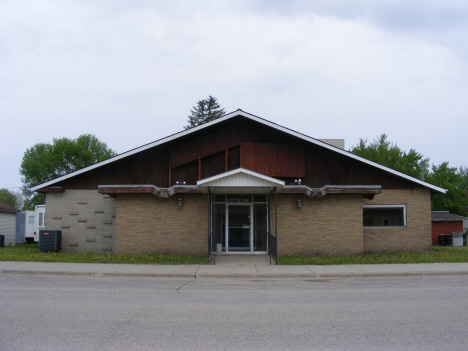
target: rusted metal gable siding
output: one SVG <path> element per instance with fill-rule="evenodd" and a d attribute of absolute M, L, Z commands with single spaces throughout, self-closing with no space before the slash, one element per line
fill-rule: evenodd
<path fill-rule="evenodd" d="M 245 142 L 240 144 L 241 167 L 258 173 L 273 177 L 287 177 L 296 178 L 305 177 L 305 164 L 304 145 L 298 144 L 254 143 L 256 142 Z"/>

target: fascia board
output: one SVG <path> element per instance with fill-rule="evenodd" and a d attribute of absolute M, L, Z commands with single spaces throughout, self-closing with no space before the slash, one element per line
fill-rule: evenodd
<path fill-rule="evenodd" d="M 135 154 L 190 134 L 203 129 L 223 122 L 231 118 L 238 116 L 242 116 L 263 124 L 301 139 L 354 159 L 369 165 L 375 167 L 402 178 L 439 192 L 446 193 L 446 189 L 441 188 L 412 177 L 387 167 L 353 154 L 350 152 L 333 146 L 303 134 L 243 111 L 239 109 L 210 122 L 201 125 L 169 136 L 126 152 L 95 164 L 39 185 L 31 188 L 31 192 L 56 183 L 94 169 L 111 163 Z"/>

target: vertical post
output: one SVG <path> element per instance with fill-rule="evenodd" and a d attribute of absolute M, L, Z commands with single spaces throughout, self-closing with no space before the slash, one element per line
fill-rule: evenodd
<path fill-rule="evenodd" d="M 275 247 L 275 264 L 277 264 L 277 247 L 278 243 L 277 220 L 277 191 L 275 186 Z"/>
<path fill-rule="evenodd" d="M 211 207 L 210 194 L 210 190 L 208 186 L 207 198 L 208 202 L 208 234 L 207 238 L 208 254 L 208 264 L 210 263 L 211 253 L 210 240 L 211 242 Z"/>
<path fill-rule="evenodd" d="M 171 171 L 172 167 L 170 162 L 169 164 L 168 179 L 168 188 L 171 187 Z"/>
<path fill-rule="evenodd" d="M 267 209 L 268 213 L 268 237 L 267 235 L 268 241 L 267 239 L 268 247 L 268 251 L 270 259 L 270 266 L 271 264 L 271 252 L 272 254 L 271 247 L 271 237 L 270 239 L 271 233 L 271 193 L 269 190 L 268 197 Z"/>
<path fill-rule="evenodd" d="M 201 180 L 201 159 L 199 156 L 198 165 L 198 180 Z"/>
<path fill-rule="evenodd" d="M 229 171 L 228 170 L 228 149 L 226 149 L 225 152 L 225 172 Z"/>
<path fill-rule="evenodd" d="M 213 191 L 213 200 L 211 205 L 213 210 L 212 211 L 212 220 L 211 239 L 211 251 L 213 254 L 213 264 L 216 264 L 216 243 L 214 237 L 214 233 L 216 221 L 216 189 L 214 186 Z"/>

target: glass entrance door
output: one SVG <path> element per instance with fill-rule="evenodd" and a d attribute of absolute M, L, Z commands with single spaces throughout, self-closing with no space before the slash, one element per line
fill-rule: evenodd
<path fill-rule="evenodd" d="M 269 229 L 267 196 L 237 195 L 232 197 L 224 195 L 217 195 L 212 197 L 212 210 L 210 215 L 211 225 L 211 250 L 214 252 L 221 245 L 221 253 L 235 253 L 266 254 L 268 251 L 268 231 Z"/>
<path fill-rule="evenodd" d="M 227 233 L 228 251 L 239 252 L 251 252 L 252 238 L 251 231 L 251 212 L 252 206 L 250 205 L 228 205 L 228 219 L 227 223 L 228 227 Z"/>

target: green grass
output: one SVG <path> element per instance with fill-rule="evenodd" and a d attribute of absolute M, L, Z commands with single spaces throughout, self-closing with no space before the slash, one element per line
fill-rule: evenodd
<path fill-rule="evenodd" d="M 285 265 L 326 265 L 349 264 L 381 264 L 404 263 L 431 263 L 468 262 L 468 246 L 458 247 L 433 246 L 431 251 L 423 252 L 413 252 L 403 253 L 381 254 L 348 255 L 342 256 L 282 256 L 278 257 L 278 264 Z"/>
<path fill-rule="evenodd" d="M 121 263 L 144 264 L 206 264 L 207 260 L 206 256 L 193 256 L 145 254 L 115 254 L 93 253 L 82 252 L 80 253 L 67 253 L 39 252 L 37 245 L 28 245 L 24 244 L 15 246 L 0 248 L 0 261 L 21 261 L 44 262 L 65 262 L 88 263 Z M 446 247 L 434 246 L 431 251 L 404 253 L 352 255 L 338 256 L 329 255 L 327 256 L 282 256 L 278 257 L 278 264 L 285 265 L 325 265 L 348 264 L 380 264 L 405 263 L 468 262 L 468 247 Z"/>
<path fill-rule="evenodd" d="M 193 256 L 142 254 L 117 254 L 95 253 L 82 252 L 78 253 L 68 253 L 40 252 L 37 245 L 29 244 L 23 244 L 19 245 L 0 248 L 0 261 L 20 261 L 43 262 L 64 262 L 87 263 L 120 263 L 143 264 L 204 264 L 208 262 L 206 256 Z"/>

